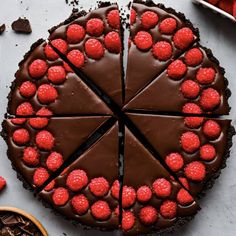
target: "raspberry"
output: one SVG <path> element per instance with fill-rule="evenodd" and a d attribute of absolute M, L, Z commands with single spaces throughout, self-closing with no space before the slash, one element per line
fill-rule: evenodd
<path fill-rule="evenodd" d="M 81 68 L 84 64 L 85 60 L 84 55 L 81 51 L 77 50 L 71 50 L 67 55 L 68 60 L 75 66 L 78 68 Z"/>
<path fill-rule="evenodd" d="M 55 140 L 52 134 L 49 132 L 45 130 L 38 132 L 36 136 L 36 143 L 38 147 L 44 150 L 51 150 L 54 145 L 54 140 Z"/>
<path fill-rule="evenodd" d="M 127 231 L 131 229 L 131 227 L 132 229 L 135 223 L 135 218 L 132 212 L 130 211 L 124 211 L 122 215 L 122 219 L 121 226 L 123 230 Z"/>
<path fill-rule="evenodd" d="M 110 32 L 105 36 L 104 41 L 105 46 L 108 50 L 109 52 L 116 53 L 120 53 L 121 49 L 121 41 L 118 33 L 113 31 L 114 32 Z"/>
<path fill-rule="evenodd" d="M 88 21 L 86 24 L 86 30 L 89 35 L 98 37 L 98 36 L 102 35 L 102 34 L 104 30 L 104 24 L 102 20 L 98 18 L 93 18 L 89 20 Z"/>
<path fill-rule="evenodd" d="M 0 177 L 0 191 L 1 191 L 5 188 L 6 184 L 6 180 L 1 176 Z"/>
<path fill-rule="evenodd" d="M 186 114 L 201 114 L 202 112 L 201 108 L 197 105 L 194 103 L 186 103 L 183 107 L 182 112 Z"/>
<path fill-rule="evenodd" d="M 48 80 L 55 84 L 59 84 L 63 83 L 66 79 L 66 72 L 64 68 L 65 67 L 59 66 L 53 66 L 48 69 Z"/>
<path fill-rule="evenodd" d="M 37 111 L 36 115 L 38 116 L 42 116 L 47 117 L 54 115 L 53 114 L 50 110 L 44 107 L 41 108 L 41 109 Z"/>
<path fill-rule="evenodd" d="M 151 11 L 147 11 L 143 13 L 141 17 L 141 23 L 143 27 L 143 28 L 148 29 L 155 27 L 157 25 L 158 19 L 159 19 L 157 14 Z"/>
<path fill-rule="evenodd" d="M 28 102 L 24 102 L 22 103 L 17 107 L 16 111 L 16 115 L 21 116 L 29 116 L 34 114 L 34 111 L 32 105 Z"/>
<path fill-rule="evenodd" d="M 89 188 L 90 190 L 95 196 L 100 197 L 104 196 L 108 193 L 109 189 L 109 185 L 108 181 L 104 178 L 102 177 L 98 177 L 100 178 L 96 178 L 92 179 L 89 185 Z"/>
<path fill-rule="evenodd" d="M 141 186 L 137 191 L 137 197 L 138 201 L 143 202 L 141 203 L 146 202 L 147 202 L 151 199 L 152 195 L 152 193 L 151 189 L 147 186 Z"/>
<path fill-rule="evenodd" d="M 185 64 L 180 60 L 176 60 L 174 61 L 169 65 L 167 69 L 167 73 L 169 77 L 176 80 L 180 79 L 186 74 L 187 70 L 187 68 Z"/>
<path fill-rule="evenodd" d="M 68 47 L 68 46 L 65 40 L 61 39 L 55 39 L 51 41 L 51 45 L 55 48 L 60 52 L 63 54 L 66 54 Z"/>
<path fill-rule="evenodd" d="M 201 181 L 205 178 L 206 172 L 205 165 L 202 163 L 198 161 L 196 161 L 189 163 L 185 168 L 185 174 L 187 178 L 193 181 Z"/>
<path fill-rule="evenodd" d="M 194 35 L 191 29 L 187 27 L 185 27 L 183 28 L 178 30 L 175 34 L 173 38 L 174 43 L 176 47 L 182 50 L 187 49 L 185 48 L 189 47 L 194 40 Z"/>
<path fill-rule="evenodd" d="M 169 197 L 171 193 L 172 189 L 171 183 L 167 180 L 163 178 L 159 178 L 155 180 L 153 184 L 153 189 L 154 191 L 158 198 L 159 197 L 163 197 L 161 198 Z"/>
<path fill-rule="evenodd" d="M 178 153 L 170 153 L 167 157 L 166 155 L 165 161 L 168 166 L 171 170 L 175 172 L 180 170 L 183 166 L 184 165 L 184 161 L 182 155 Z"/>
<path fill-rule="evenodd" d="M 202 93 L 200 99 L 200 105 L 201 105 L 203 109 L 208 110 L 212 110 L 217 107 L 220 103 L 221 99 L 219 94 L 215 89 L 211 88 L 206 88 Z"/>
<path fill-rule="evenodd" d="M 150 206 L 146 206 L 144 207 L 140 210 L 139 217 L 142 223 L 146 225 L 150 225 L 155 223 L 157 219 L 158 215 L 157 211 L 154 207 Z"/>
<path fill-rule="evenodd" d="M 55 171 L 59 168 L 60 168 L 63 163 L 63 158 L 61 154 L 57 152 L 52 152 L 48 157 L 46 163 L 47 166 L 49 170 L 54 171 Z"/>
<path fill-rule="evenodd" d="M 216 74 L 215 70 L 212 68 L 200 68 L 197 73 L 196 77 L 197 81 L 201 84 L 209 84 L 213 82 L 214 82 Z"/>
<path fill-rule="evenodd" d="M 181 85 L 181 91 L 185 98 L 187 98 L 191 99 L 196 98 L 199 94 L 200 90 L 200 86 L 195 82 L 192 80 L 185 80 Z"/>
<path fill-rule="evenodd" d="M 203 55 L 200 49 L 198 48 L 193 48 L 189 50 L 185 55 L 185 61 L 187 65 L 191 66 L 195 66 L 199 65 L 202 61 L 203 59 Z"/>
<path fill-rule="evenodd" d="M 153 45 L 152 51 L 154 56 L 159 60 L 161 61 L 165 61 L 171 58 L 172 54 L 172 48 L 171 44 L 165 41 L 160 41 Z"/>
<path fill-rule="evenodd" d="M 218 0 L 207 0 L 207 2 L 209 2 L 211 4 L 215 5 L 220 1 Z"/>
<path fill-rule="evenodd" d="M 108 13 L 107 18 L 108 24 L 113 28 L 118 29 L 120 26 L 120 22 L 119 11 L 117 10 L 112 10 Z"/>
<path fill-rule="evenodd" d="M 48 192 L 52 190 L 53 190 L 53 189 L 55 185 L 55 180 L 53 180 L 43 189 Z"/>
<path fill-rule="evenodd" d="M 176 31 L 177 25 L 177 21 L 173 18 L 170 17 L 165 19 L 160 23 L 159 28 L 160 32 L 164 34 L 170 34 L 174 33 L 175 29 Z"/>
<path fill-rule="evenodd" d="M 83 27 L 77 24 L 72 24 L 68 26 L 66 34 L 67 36 L 67 41 L 70 43 L 75 43 L 73 44 L 81 42 L 84 39 L 85 35 L 85 31 Z"/>
<path fill-rule="evenodd" d="M 88 39 L 85 44 L 85 49 L 86 53 L 88 56 L 89 57 L 93 59 L 98 60 L 102 58 L 104 54 L 104 49 L 102 44 L 99 40 L 95 39 Z"/>
<path fill-rule="evenodd" d="M 182 185 L 188 190 L 190 189 L 189 184 L 187 179 L 183 177 L 179 177 L 179 180 Z"/>
<path fill-rule="evenodd" d="M 190 128 L 197 128 L 201 126 L 201 125 L 204 120 L 204 118 L 200 117 L 186 117 L 184 120 L 185 125 L 186 125 Z"/>
<path fill-rule="evenodd" d="M 177 195 L 177 201 L 182 205 L 187 205 L 193 202 L 193 198 L 186 190 L 182 188 L 183 189 L 180 189 Z"/>
<path fill-rule="evenodd" d="M 29 81 L 25 81 L 27 82 L 23 82 L 20 87 L 19 90 L 20 94 L 24 97 L 29 98 L 35 95 L 36 91 L 36 89 L 37 89 L 35 84 Z"/>
<path fill-rule="evenodd" d="M 123 187 L 122 196 L 122 206 L 123 208 L 127 208 L 133 205 L 136 199 L 136 193 L 134 189 L 131 187 L 125 186 Z"/>
<path fill-rule="evenodd" d="M 29 132 L 25 129 L 24 128 L 20 128 L 20 129 L 15 130 L 13 134 L 13 138 L 12 136 L 14 142 L 19 145 L 23 145 L 27 143 L 28 141 L 29 143 L 30 137 Z"/>
<path fill-rule="evenodd" d="M 131 9 L 130 22 L 131 26 L 132 25 L 136 22 L 136 16 L 137 14 L 135 10 L 133 9 Z"/>
<path fill-rule="evenodd" d="M 59 56 L 49 44 L 47 44 L 44 49 L 44 52 L 48 60 L 55 60 L 59 58 Z"/>
<path fill-rule="evenodd" d="M 38 152 L 36 148 L 30 147 L 28 147 L 24 149 L 23 154 L 23 161 L 26 165 L 33 166 L 37 166 L 39 163 L 40 159 L 39 159 L 40 157 Z"/>
<path fill-rule="evenodd" d="M 53 193 L 52 197 L 54 204 L 58 206 L 62 206 L 66 204 L 69 199 L 69 195 L 68 191 L 64 188 L 62 187 L 58 187 L 60 188 L 55 189 Z"/>
<path fill-rule="evenodd" d="M 106 220 L 110 217 L 111 213 L 111 211 L 107 202 L 105 201 L 100 200 L 96 202 L 91 206 L 91 214 L 97 219 L 103 221 L 101 220 Z"/>
<path fill-rule="evenodd" d="M 165 201 L 164 201 L 160 208 L 160 212 L 163 217 L 169 219 L 171 219 L 175 217 L 177 213 L 177 204 L 173 201 L 167 200 Z"/>
<path fill-rule="evenodd" d="M 139 49 L 143 50 L 147 50 L 151 48 L 153 43 L 152 36 L 147 32 L 143 31 L 139 31 L 134 38 L 134 42 Z"/>
<path fill-rule="evenodd" d="M 29 69 L 29 74 L 34 78 L 39 78 L 43 76 L 46 72 L 48 68 L 47 64 L 44 60 L 38 59 L 35 60 L 30 64 Z"/>
<path fill-rule="evenodd" d="M 44 104 L 48 104 L 53 102 L 57 99 L 58 95 L 57 90 L 52 86 L 48 84 L 44 84 L 39 86 L 37 94 L 38 98 L 39 101 Z"/>
<path fill-rule="evenodd" d="M 202 160 L 209 161 L 213 160 L 216 156 L 216 151 L 214 147 L 215 146 L 213 146 L 209 144 L 207 144 L 203 145 L 200 149 L 200 157 Z"/>
<path fill-rule="evenodd" d="M 87 198 L 82 194 L 78 195 L 77 195 L 72 198 L 71 203 L 71 204 L 73 208 L 76 212 L 77 214 L 82 215 L 83 215 L 88 211 L 89 207 L 89 202 Z"/>
<path fill-rule="evenodd" d="M 218 138 L 221 132 L 221 128 L 219 124 L 216 121 L 212 120 L 208 120 L 204 123 L 203 128 L 203 133 L 209 138 L 214 139 Z"/>
<path fill-rule="evenodd" d="M 37 168 L 34 173 L 33 177 L 33 181 L 34 183 L 37 187 L 42 186 L 49 177 L 49 175 L 48 171 L 44 168 L 40 167 L 41 168 Z"/>
<path fill-rule="evenodd" d="M 67 72 L 73 72 L 72 68 L 65 62 L 63 62 L 63 66 Z M 74 60 L 75 60 L 75 59 L 74 58 Z"/>
<path fill-rule="evenodd" d="M 47 126 L 48 124 L 48 119 L 46 118 L 38 117 L 36 118 L 31 118 L 29 119 L 29 123 L 33 128 L 37 129 L 41 129 Z"/>
<path fill-rule="evenodd" d="M 79 191 L 86 186 L 87 186 L 88 182 L 88 178 L 86 172 L 82 170 L 78 169 L 77 170 L 73 170 L 68 176 L 66 181 L 66 185 L 73 191 Z"/>
<path fill-rule="evenodd" d="M 200 141 L 198 136 L 194 133 L 190 131 L 186 132 L 182 134 L 180 142 L 182 147 L 184 150 L 185 151 L 189 153 L 194 153 L 200 146 Z"/>
<path fill-rule="evenodd" d="M 120 184 L 118 180 L 114 181 L 114 182 L 111 188 L 111 194 L 114 198 L 119 199 L 120 188 Z"/>
<path fill-rule="evenodd" d="M 228 13 L 232 15 L 233 13 L 233 1 L 231 0 L 220 0 L 218 4 L 219 8 L 220 8 Z"/>
<path fill-rule="evenodd" d="M 26 122 L 26 118 L 12 118 L 11 121 L 14 125 L 20 125 Z"/>

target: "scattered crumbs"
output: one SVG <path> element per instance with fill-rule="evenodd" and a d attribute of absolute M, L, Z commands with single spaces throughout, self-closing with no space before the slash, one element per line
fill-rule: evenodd
<path fill-rule="evenodd" d="M 19 44 L 15 44 L 16 48 L 18 45 Z"/>
<path fill-rule="evenodd" d="M 68 4 L 70 6 L 78 6 L 79 4 L 79 0 L 65 0 L 66 4 Z"/>
<path fill-rule="evenodd" d="M 63 232 L 63 235 L 66 236 L 67 236 L 67 234 Z"/>
<path fill-rule="evenodd" d="M 0 27 L 0 35 L 4 33 L 2 32 L 4 32 L 6 28 L 5 24 L 2 24 Z"/>

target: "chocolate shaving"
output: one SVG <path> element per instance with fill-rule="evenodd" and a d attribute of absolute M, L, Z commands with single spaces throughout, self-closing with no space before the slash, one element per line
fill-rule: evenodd
<path fill-rule="evenodd" d="M 5 24 L 2 24 L 0 27 L 0 35 L 4 33 L 2 32 L 4 32 L 6 28 Z"/>
<path fill-rule="evenodd" d="M 18 18 L 18 20 L 14 21 L 11 26 L 13 28 L 11 29 L 18 33 L 28 34 L 32 32 L 31 26 L 29 20 L 25 18 Z"/>

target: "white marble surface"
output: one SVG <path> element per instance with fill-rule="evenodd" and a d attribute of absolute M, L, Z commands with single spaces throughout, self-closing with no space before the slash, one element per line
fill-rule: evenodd
<path fill-rule="evenodd" d="M 2 120 L 6 109 L 7 99 L 6 97 L 9 91 L 9 85 L 14 78 L 14 74 L 17 69 L 17 65 L 31 44 L 39 38 L 48 36 L 47 29 L 56 24 L 64 20 L 70 13 L 72 7 L 65 4 L 65 0 L 49 0 L 45 1 L 33 0 L 18 0 L 1 0 L 0 13 L 0 23 L 7 23 L 7 31 L 0 38 L 0 120 Z M 236 153 L 236 145 L 232 150 L 228 165 L 214 187 L 201 202 L 202 209 L 192 222 L 172 235 L 179 236 L 213 236 L 217 235 L 232 236 L 236 235 L 236 161 L 235 157 Z M 230 116 L 236 126 L 236 92 L 234 93 L 236 86 L 236 25 L 229 20 L 223 18 L 200 7 L 193 5 L 190 0 L 159 0 L 159 1 L 184 13 L 190 18 L 194 25 L 200 28 L 202 44 L 212 49 L 215 55 L 220 61 L 222 65 L 226 70 L 226 75 L 229 79 L 230 87 L 233 93 L 229 103 L 232 107 Z M 63 231 L 69 236 L 87 235 L 89 236 L 110 235 L 116 235 L 111 233 L 103 233 L 96 231 L 84 231 L 71 225 L 60 217 L 54 215 L 49 209 L 45 209 L 32 195 L 32 194 L 23 188 L 21 183 L 16 177 L 6 156 L 6 145 L 2 139 L 0 139 L 0 174 L 6 178 L 8 183 L 8 187 L 4 192 L 0 194 L 0 205 L 9 205 L 21 208 L 35 215 L 42 223 L 48 231 L 50 236 L 64 236 Z M 25 16 L 29 18 L 32 24 L 33 32 L 31 35 L 17 35 L 11 31 L 10 26 L 13 20 L 16 20 L 20 16 Z M 90 4 L 96 2 L 89 0 Z M 120 0 L 122 4 L 126 0 Z"/>

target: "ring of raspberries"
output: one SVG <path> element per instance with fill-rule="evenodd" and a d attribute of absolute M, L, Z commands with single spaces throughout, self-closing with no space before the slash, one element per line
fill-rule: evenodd
<path fill-rule="evenodd" d="M 213 183 L 224 166 L 232 143 L 233 128 L 230 120 L 220 117 L 229 114 L 228 98 L 230 94 L 222 67 L 209 50 L 200 45 L 199 33 L 183 15 L 163 6 L 152 3 L 134 2 L 131 7 L 130 16 L 130 33 L 126 79 L 123 72 L 123 32 L 117 4 L 101 4 L 99 8 L 86 14 L 77 12 L 62 24 L 51 29 L 48 41 L 40 40 L 33 45 L 20 64 L 11 88 L 9 99 L 7 118 L 3 122 L 3 136 L 8 146 L 8 156 L 14 168 L 27 187 L 34 190 L 41 200 L 69 220 L 87 227 L 109 230 L 121 229 L 125 234 L 136 235 L 150 233 L 154 231 L 159 233 L 171 230 L 193 218 L 200 208 L 197 201 Z"/>

